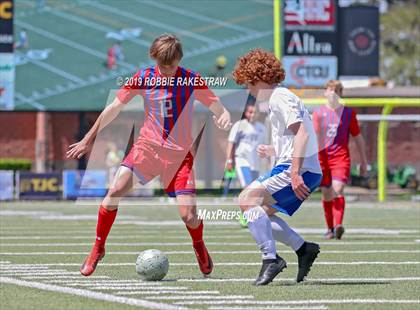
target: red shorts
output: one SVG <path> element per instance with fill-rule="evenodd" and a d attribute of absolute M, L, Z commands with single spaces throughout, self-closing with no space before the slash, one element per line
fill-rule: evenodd
<path fill-rule="evenodd" d="M 332 185 L 332 181 L 335 180 L 339 181 L 345 184 L 348 182 L 350 175 L 350 160 L 341 160 L 333 162 L 327 161 L 328 162 L 322 161 L 320 162 L 322 170 L 323 177 L 320 186 L 323 187 L 329 187 Z"/>
<path fill-rule="evenodd" d="M 133 146 L 121 165 L 127 167 L 132 170 L 142 184 L 146 184 L 157 176 L 160 176 L 165 192 L 171 197 L 175 197 L 182 194 L 195 194 L 195 181 L 193 167 L 194 156 L 189 152 L 172 150 L 151 144 L 142 142 Z"/>

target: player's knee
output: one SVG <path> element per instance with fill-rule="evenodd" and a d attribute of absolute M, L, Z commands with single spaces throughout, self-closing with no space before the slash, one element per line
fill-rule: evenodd
<path fill-rule="evenodd" d="M 122 197 L 124 195 L 125 191 L 123 187 L 115 186 L 111 188 L 110 188 L 108 192 L 107 196 L 111 198 L 115 198 Z"/>
<path fill-rule="evenodd" d="M 244 212 L 250 209 L 253 205 L 251 201 L 249 189 L 244 189 L 240 194 L 238 199 L 239 201 L 239 205 L 241 210 Z"/>
<path fill-rule="evenodd" d="M 192 212 L 187 212 L 189 213 L 181 214 L 181 218 L 186 225 L 189 226 L 193 226 L 196 221 L 196 217 L 194 213 Z"/>

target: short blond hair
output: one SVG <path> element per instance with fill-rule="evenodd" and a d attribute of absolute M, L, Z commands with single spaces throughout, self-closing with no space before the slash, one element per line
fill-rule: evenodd
<path fill-rule="evenodd" d="M 335 92 L 338 96 L 342 97 L 343 93 L 343 87 L 342 83 L 338 80 L 330 80 L 326 83 L 325 88 L 333 88 Z"/>
<path fill-rule="evenodd" d="M 179 60 L 183 57 L 183 53 L 182 46 L 181 42 L 177 36 L 173 34 L 169 34 L 165 33 L 157 37 L 153 42 L 149 50 L 149 54 L 152 59 L 157 61 L 165 65 L 171 65 L 175 60 Z"/>

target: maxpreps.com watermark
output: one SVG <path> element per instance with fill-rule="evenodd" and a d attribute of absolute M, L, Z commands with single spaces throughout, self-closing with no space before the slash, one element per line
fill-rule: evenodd
<path fill-rule="evenodd" d="M 199 209 L 197 215 L 199 220 L 228 220 L 226 221 L 233 220 L 239 220 L 241 217 L 242 213 L 243 212 L 239 210 L 235 211 L 230 211 L 219 209 L 215 210 Z M 243 215 L 248 221 L 251 221 L 258 218 L 259 214 L 258 212 L 249 212 Z"/>
<path fill-rule="evenodd" d="M 130 87 L 134 86 L 139 87 L 175 87 L 186 86 L 199 87 L 203 86 L 212 87 L 225 87 L 228 81 L 228 77 L 203 77 L 199 76 L 191 77 L 137 77 L 133 76 L 131 77 L 127 77 L 119 76 L 116 81 L 118 86 L 126 86 Z"/>

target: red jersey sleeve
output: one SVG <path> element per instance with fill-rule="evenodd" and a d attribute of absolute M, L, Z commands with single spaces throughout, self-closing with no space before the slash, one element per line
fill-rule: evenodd
<path fill-rule="evenodd" d="M 212 104 L 217 101 L 219 101 L 219 98 L 214 94 L 212 90 L 210 90 L 206 84 L 204 79 L 199 75 L 197 73 L 197 78 L 199 78 L 201 82 L 194 86 L 194 97 L 203 104 L 208 107 Z"/>
<path fill-rule="evenodd" d="M 319 122 L 318 115 L 316 111 L 314 111 L 312 115 L 312 120 L 315 132 L 318 134 L 319 134 Z"/>
<path fill-rule="evenodd" d="M 353 109 L 352 112 L 350 121 L 349 128 L 350 133 L 353 137 L 358 135 L 360 134 L 360 130 L 358 122 L 356 117 L 356 113 Z"/>
<path fill-rule="evenodd" d="M 140 95 L 140 87 L 141 82 L 140 78 L 141 74 L 141 70 L 140 70 L 129 79 L 126 82 L 118 91 L 116 96 L 117 96 L 120 101 L 125 104 L 129 102 L 131 99 L 137 95 Z"/>

